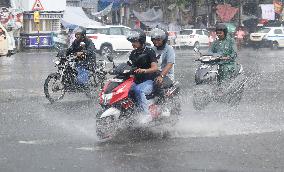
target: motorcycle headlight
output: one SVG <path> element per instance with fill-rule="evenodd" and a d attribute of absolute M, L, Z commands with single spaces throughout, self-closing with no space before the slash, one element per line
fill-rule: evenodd
<path fill-rule="evenodd" d="M 58 59 L 54 59 L 53 62 L 57 65 L 61 64 L 60 63 L 60 60 Z"/>

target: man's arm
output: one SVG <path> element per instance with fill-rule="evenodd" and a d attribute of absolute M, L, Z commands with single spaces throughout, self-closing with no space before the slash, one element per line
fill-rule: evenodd
<path fill-rule="evenodd" d="M 160 75 L 162 76 L 166 76 L 173 66 L 175 64 L 171 63 L 168 63 L 162 70 L 162 71 Z"/>
<path fill-rule="evenodd" d="M 86 48 L 87 49 L 82 51 L 88 56 L 91 57 L 95 52 L 95 47 L 92 41 L 90 40 L 88 40 L 88 43 L 86 47 Z"/>
<path fill-rule="evenodd" d="M 158 66 L 156 62 L 152 62 L 151 65 L 152 66 L 148 69 L 144 69 L 144 73 L 154 73 L 158 71 Z"/>
<path fill-rule="evenodd" d="M 71 55 L 69 54 L 74 53 L 73 50 L 74 52 L 75 42 L 74 40 L 70 47 L 66 50 L 66 56 Z"/>
<path fill-rule="evenodd" d="M 230 41 L 232 50 L 231 52 L 229 56 L 230 56 L 231 60 L 235 60 L 237 56 L 237 47 L 234 39 L 231 39 L 231 43 Z"/>
<path fill-rule="evenodd" d="M 167 63 L 165 67 L 162 69 L 161 74 L 162 76 L 166 76 L 171 69 L 175 63 L 175 53 L 173 49 L 174 48 L 169 48 L 166 55 L 166 59 Z"/>
<path fill-rule="evenodd" d="M 226 53 L 226 56 L 222 57 L 222 59 L 227 61 L 228 60 L 235 60 L 237 56 L 237 47 L 235 42 L 234 39 L 231 39 L 226 43 L 229 44 L 230 49 L 227 55 Z"/>
<path fill-rule="evenodd" d="M 213 41 L 208 50 L 208 54 L 214 54 L 214 52 L 216 41 Z"/>
<path fill-rule="evenodd" d="M 153 49 L 149 49 L 151 50 L 147 53 L 149 53 L 148 55 L 150 59 L 149 59 L 151 63 L 151 67 L 147 69 L 142 69 L 140 68 L 135 71 L 137 73 L 154 73 L 158 71 L 158 67 L 155 51 Z"/>

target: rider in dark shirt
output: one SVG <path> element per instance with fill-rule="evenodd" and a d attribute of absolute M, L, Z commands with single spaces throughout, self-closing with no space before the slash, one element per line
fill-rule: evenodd
<path fill-rule="evenodd" d="M 129 59 L 132 63 L 133 66 L 142 69 L 147 69 L 151 68 L 151 64 L 157 62 L 156 58 L 155 53 L 152 49 L 148 47 L 145 47 L 141 49 L 136 49 L 132 51 L 129 57 Z M 155 76 L 153 73 L 136 73 L 135 76 L 135 83 L 138 84 L 148 80 L 154 80 Z"/>
<path fill-rule="evenodd" d="M 141 118 L 140 122 L 144 124 L 149 122 L 153 119 L 149 111 L 149 102 L 146 98 L 146 95 L 148 95 L 152 93 L 153 89 L 153 83 L 156 76 L 156 72 L 158 71 L 158 68 L 155 51 L 149 47 L 145 47 L 146 39 L 146 35 L 142 30 L 138 29 L 134 29 L 132 30 L 131 30 L 127 38 L 127 40 L 131 42 L 134 49 L 131 53 L 128 59 L 132 62 L 132 66 L 137 68 L 135 71 L 135 82 L 132 87 L 132 91 L 133 90 L 135 94 L 139 105 L 144 113 L 144 114 Z"/>
<path fill-rule="evenodd" d="M 96 56 L 95 51 L 95 47 L 91 39 L 87 38 L 86 35 L 86 30 L 80 28 L 75 31 L 75 36 L 76 38 L 70 47 L 67 49 L 66 56 L 70 55 L 72 53 L 77 56 L 78 61 L 76 65 L 76 69 L 78 73 L 77 78 L 78 84 L 82 85 L 86 85 L 89 79 L 89 70 L 93 71 L 95 70 Z"/>

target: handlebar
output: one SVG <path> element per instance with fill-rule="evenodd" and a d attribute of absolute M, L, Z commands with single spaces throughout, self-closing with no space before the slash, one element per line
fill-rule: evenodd
<path fill-rule="evenodd" d="M 207 55 L 202 55 L 201 57 L 195 60 L 195 61 L 199 61 L 205 63 L 214 62 L 218 62 L 222 60 L 222 57 L 221 56 Z"/>

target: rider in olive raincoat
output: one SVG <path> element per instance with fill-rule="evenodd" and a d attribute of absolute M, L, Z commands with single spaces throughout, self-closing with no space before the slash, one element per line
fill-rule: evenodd
<path fill-rule="evenodd" d="M 221 60 L 219 63 L 219 81 L 221 82 L 229 78 L 234 72 L 236 67 L 236 63 L 235 60 L 237 56 L 236 49 L 237 51 L 236 45 L 234 39 L 229 36 L 227 36 L 228 32 L 228 30 L 226 26 L 222 24 L 220 24 L 216 26 L 216 33 L 218 37 L 218 39 L 213 42 L 210 47 L 208 52 L 210 53 L 217 54 L 221 56 Z"/>

